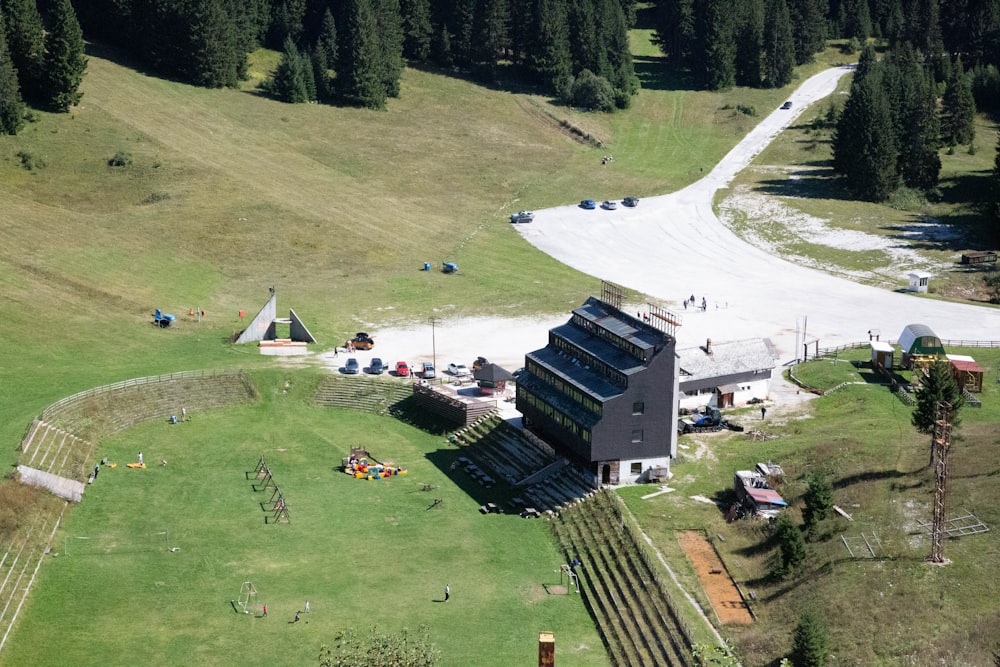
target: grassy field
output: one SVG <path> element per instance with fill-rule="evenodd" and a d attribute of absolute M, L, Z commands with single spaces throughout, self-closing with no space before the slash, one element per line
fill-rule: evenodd
<path fill-rule="evenodd" d="M 147 423 L 101 444 L 102 452 L 123 465 L 138 449 L 171 465 L 103 473 L 84 504 L 67 515 L 60 536 L 65 554 L 49 561 L 1 661 L 4 665 L 142 663 L 142 655 L 203 665 L 235 658 L 285 663 L 314 660 L 319 645 L 347 626 L 428 624 L 447 664 L 520 664 L 531 661 L 538 629 L 556 630 L 561 665 L 607 664 L 593 626 L 578 601 L 546 595 L 556 547 L 540 522 L 479 516 L 471 499 L 442 472 L 440 440 L 388 419 L 307 406 L 298 388 L 292 397 L 278 396 L 277 378 L 291 377 L 293 387 L 311 387 L 310 372 L 261 370 L 276 364 L 227 339 L 241 327 L 237 311 L 253 312 L 277 288 L 281 307 L 292 306 L 324 345 L 349 333 L 437 315 L 563 313 L 597 289 L 597 282 L 550 260 L 525 242 L 506 222 L 509 212 L 593 198 L 661 194 L 697 180 L 757 122 L 734 107 L 745 103 L 764 113 L 784 101 L 788 90 L 688 91 L 660 73 L 647 31 L 632 34 L 643 90 L 627 113 L 599 116 L 553 105 L 546 98 L 471 85 L 446 73 L 406 69 L 400 98 L 385 111 L 279 104 L 247 90 L 202 90 L 136 72 L 119 54 L 91 44 L 82 105 L 68 115 L 39 114 L 17 137 L 0 137 L 0 437 L 13 464 L 16 446 L 30 421 L 49 403 L 74 392 L 127 378 L 185 369 L 252 368 L 264 387 L 257 408 L 229 408 L 174 429 Z M 802 604 L 824 599 L 837 613 L 864 600 L 871 615 L 896 613 L 913 599 L 926 606 L 898 620 L 874 648 L 871 624 L 850 615 L 850 624 L 833 627 L 843 663 L 926 664 L 912 650 L 974 664 L 996 629 L 996 605 L 974 586 L 998 562 L 990 535 L 967 538 L 948 548 L 957 566 L 932 571 L 921 565 L 924 545 L 910 546 L 904 507 L 927 508 L 924 440 L 915 437 L 899 402 L 875 386 L 852 387 L 817 402 L 813 416 L 780 426 L 782 439 L 751 445 L 714 436 L 677 466 L 679 493 L 639 502 L 644 489 L 621 492 L 697 596 L 672 539 L 675 528 L 705 527 L 728 538 L 723 551 L 731 568 L 758 591 L 760 624 L 733 635 L 747 664 L 768 664 L 787 649 L 789 624 Z M 684 500 L 730 487 L 732 469 L 763 458 L 781 460 L 789 472 L 792 499 L 802 490 L 801 474 L 820 465 L 838 475 L 838 500 L 893 548 L 893 559 L 879 563 L 842 563 L 831 523 L 813 549 L 810 585 L 762 581 L 770 553 L 757 529 L 725 525 L 714 506 Z M 412 471 L 410 478 L 383 483 L 352 481 L 332 470 L 349 445 L 376 439 Z M 243 473 L 264 453 L 286 490 L 295 522 L 289 526 L 268 526 Z M 988 524 L 997 504 L 989 469 L 954 485 Z M 273 615 L 261 620 L 234 614 L 227 601 L 252 577 Z M 988 461 L 996 410 L 970 415 L 962 433 Z M 961 187 L 992 151 L 946 158 L 952 182 Z M 428 511 L 426 494 L 412 491 L 415 479 L 439 485 L 440 510 Z M 161 331 L 149 325 L 155 307 L 182 316 L 174 329 Z M 424 262 L 456 261 L 463 268 L 459 277 L 419 271 Z M 757 164 L 787 165 L 807 154 L 765 153 Z M 309 599 L 311 623 L 288 626 L 296 606 Z M 257 54 L 250 69 L 257 77 L 275 62 L 274 54 Z M 444 583 L 452 583 L 454 606 L 435 604 Z M 844 59 L 832 49 L 811 66 L 813 70 Z M 905 619 L 916 624 L 917 642 L 896 627 Z M 876 580 L 893 606 L 867 595 Z M 956 454 L 956 466 L 974 468 L 972 453 Z M 208 313 L 200 323 L 185 313 L 200 307 Z M 867 209 L 870 216 L 891 216 L 887 208 Z M 600 158 L 614 154 L 612 168 L 601 167 Z"/>
<path fill-rule="evenodd" d="M 911 409 L 847 360 L 853 355 L 842 355 L 839 360 L 822 359 L 798 366 L 795 375 L 807 383 L 827 390 L 843 382 L 858 382 L 811 402 L 804 412 L 776 417 L 770 411 L 765 425 L 750 410 L 735 418 L 749 428 L 762 428 L 778 438 L 761 442 L 726 432 L 681 438 L 682 460 L 674 466 L 673 493 L 642 501 L 643 488 L 626 489 L 620 492 L 658 547 L 666 554 L 687 589 L 698 591 L 697 581 L 675 541 L 674 532 L 691 528 L 706 529 L 738 583 L 758 598 L 752 607 L 758 619 L 751 627 L 728 629 L 746 665 L 769 665 L 790 650 L 792 630 L 803 608 L 817 608 L 829 631 L 836 665 L 989 665 L 1000 648 L 1000 612 L 992 586 L 980 586 L 1000 564 L 1000 549 L 993 531 L 946 541 L 943 550 L 952 563 L 945 568 L 926 564 L 931 542 L 917 521 L 930 521 L 935 472 L 928 466 L 929 436 L 919 435 L 909 424 Z M 785 581 L 769 576 L 777 550 L 765 525 L 746 521 L 726 524 L 723 509 L 690 498 L 696 495 L 716 500 L 726 507 L 733 501 L 732 471 L 751 468 L 759 461 L 775 461 L 786 471 L 779 489 L 798 520 L 807 475 L 819 470 L 833 483 L 835 502 L 853 517 L 853 522 L 831 514 L 808 541 L 808 558 L 801 571 Z M 986 371 L 981 410 L 965 408 L 951 448 L 948 517 L 972 513 L 992 528 L 1000 521 L 996 424 L 1000 422 L 1000 390 L 995 369 L 1000 361 L 1000 350 L 948 350 L 973 355 Z M 858 551 L 860 535 L 876 536 L 881 546 L 878 559 L 851 559 L 842 536 Z M 862 360 L 867 351 L 852 353 Z"/>
<path fill-rule="evenodd" d="M 443 652 L 442 666 L 531 664 L 539 630 L 555 631 L 559 659 L 574 665 L 608 665 L 602 642 L 577 595 L 550 595 L 545 587 L 558 584 L 559 554 L 545 522 L 524 520 L 516 515 L 480 515 L 476 500 L 449 477 L 449 464 L 461 453 L 444 440 L 392 419 L 354 411 L 310 405 L 312 384 L 303 373 L 257 372 L 260 404 L 203 413 L 183 424 L 147 423 L 103 442 L 98 453 L 119 464 L 115 469 L 104 468 L 87 492 L 85 505 L 67 516 L 55 548 L 60 554 L 45 563 L 26 618 L 2 657 L 5 665 L 97 665 L 157 662 L 215 666 L 235 659 L 256 664 L 309 664 L 338 631 L 352 627 L 364 633 L 373 625 L 390 632 L 427 625 L 432 642 Z M 408 474 L 377 481 L 357 480 L 338 471 L 343 456 L 360 443 L 379 458 L 407 467 Z M 266 524 L 262 507 L 273 490 L 254 491 L 247 475 L 263 455 L 288 504 L 292 523 Z M 254 615 L 235 614 L 232 604 L 245 580 L 255 584 L 258 608 Z M 149 469 L 127 470 L 141 448 Z M 312 612 L 298 623 L 289 623 L 308 600 Z M 444 584 L 451 585 L 451 601 L 443 603 Z M 260 618 L 262 604 L 268 604 L 268 618 Z"/>

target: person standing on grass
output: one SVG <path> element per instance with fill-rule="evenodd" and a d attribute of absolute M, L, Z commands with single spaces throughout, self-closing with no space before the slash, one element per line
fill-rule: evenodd
<path fill-rule="evenodd" d="M 445 592 L 445 596 L 444 600 L 445 602 L 449 601 L 450 597 L 450 585 L 446 584 L 444 591 Z"/>
<path fill-rule="evenodd" d="M 266 602 L 263 606 L 263 610 L 262 617 L 267 617 L 268 615 L 267 607 Z"/>
<path fill-rule="evenodd" d="M 761 419 L 764 420 L 766 416 L 766 407 L 762 406 L 761 409 Z"/>
<path fill-rule="evenodd" d="M 140 466 L 143 465 L 143 456 L 141 452 L 139 452 L 138 455 L 138 462 Z"/>
<path fill-rule="evenodd" d="M 308 599 L 305 603 L 304 608 L 304 613 L 309 614 L 310 612 L 310 605 Z"/>

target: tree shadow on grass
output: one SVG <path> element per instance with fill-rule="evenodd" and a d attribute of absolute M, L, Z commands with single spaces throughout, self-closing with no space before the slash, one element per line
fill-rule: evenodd
<path fill-rule="evenodd" d="M 671 67 L 666 56 L 634 56 L 633 63 L 635 73 L 639 80 L 642 88 L 648 90 L 674 91 L 685 90 L 696 90 L 697 88 L 690 73 Z"/>
<path fill-rule="evenodd" d="M 820 166 L 828 167 L 824 169 L 797 169 L 782 178 L 762 180 L 754 189 L 759 192 L 773 196 L 852 201 L 858 199 L 845 188 L 841 179 L 837 177 L 824 161 L 818 161 Z"/>
<path fill-rule="evenodd" d="M 908 473 L 904 473 L 897 470 L 884 470 L 880 471 L 867 471 L 843 477 L 833 481 L 832 485 L 835 490 L 842 489 L 855 484 L 877 481 L 890 480 L 909 477 Z"/>

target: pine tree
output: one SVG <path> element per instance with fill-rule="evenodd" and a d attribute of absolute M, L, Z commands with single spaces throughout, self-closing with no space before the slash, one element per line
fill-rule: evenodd
<path fill-rule="evenodd" d="M 789 4 L 789 10 L 795 47 L 795 64 L 803 64 L 812 61 L 814 55 L 825 47 L 826 21 L 825 13 L 820 0 L 798 0 Z"/>
<path fill-rule="evenodd" d="M 241 71 L 245 69 L 246 53 L 241 50 L 238 31 L 232 18 L 226 11 L 221 0 L 191 0 L 186 7 L 189 30 L 188 42 L 181 58 L 183 72 L 193 84 L 208 87 L 234 87 L 238 85 Z"/>
<path fill-rule="evenodd" d="M 5 16 L 7 45 L 10 59 L 17 74 L 21 91 L 28 99 L 33 99 L 39 95 L 41 88 L 42 61 L 44 54 L 44 37 L 42 21 L 34 0 L 0 0 L 0 12 Z"/>
<path fill-rule="evenodd" d="M 762 55 L 764 47 L 764 0 L 747 0 L 743 6 L 739 29 L 737 33 L 736 74 L 736 85 L 754 87 L 760 87 L 762 80 Z"/>
<path fill-rule="evenodd" d="M 630 47 L 627 15 L 618 0 L 600 0 L 599 13 L 604 16 L 599 34 L 602 44 L 606 68 L 602 75 L 611 85 L 614 91 L 616 107 L 622 109 L 629 108 L 631 99 L 639 90 L 639 81 L 636 75 Z"/>
<path fill-rule="evenodd" d="M 833 137 L 834 169 L 846 177 L 848 187 L 861 197 L 871 201 L 883 201 L 898 187 L 896 129 L 881 75 L 874 72 L 852 84 L 852 89 L 837 124 Z"/>
<path fill-rule="evenodd" d="M 379 38 L 379 48 L 381 60 L 381 79 L 386 95 L 393 98 L 398 98 L 400 93 L 400 81 L 404 65 L 403 58 L 403 45 L 404 39 L 399 7 L 399 0 L 375 0 L 376 22 Z"/>
<path fill-rule="evenodd" d="M 285 43 L 282 57 L 272 76 L 268 87 L 276 99 L 289 103 L 303 103 L 310 100 L 302 58 L 293 40 L 287 36 Z"/>
<path fill-rule="evenodd" d="M 785 0 L 766 0 L 765 12 L 764 55 L 764 67 L 765 85 L 772 88 L 783 87 L 791 82 L 794 69 L 795 55 L 794 41 L 791 22 L 787 5 Z"/>
<path fill-rule="evenodd" d="M 474 32 L 475 10 L 476 0 L 452 0 L 453 4 L 449 17 L 449 21 L 452 31 L 451 50 L 456 63 L 460 66 L 469 66 L 472 62 Z"/>
<path fill-rule="evenodd" d="M 506 0 L 478 0 L 474 28 L 474 40 L 473 61 L 483 72 L 487 79 L 492 81 L 496 78 L 498 61 L 508 42 L 508 6 Z"/>
<path fill-rule="evenodd" d="M 87 65 L 87 60 L 84 56 L 84 45 L 82 31 L 78 22 L 70 0 L 53 0 L 50 10 L 51 17 L 49 30 L 45 37 L 46 50 L 42 70 L 42 91 L 50 108 L 59 111 L 67 111 L 81 99 L 83 93 L 79 90 Z"/>
<path fill-rule="evenodd" d="M 387 97 L 384 78 L 385 70 L 375 8 L 370 0 L 348 0 L 346 8 L 346 24 L 340 32 L 340 44 L 338 50 L 337 82 L 339 95 L 348 103 L 374 109 L 385 109 Z"/>
<path fill-rule="evenodd" d="M 328 7 L 324 12 L 321 24 L 320 31 L 317 42 L 318 47 L 323 50 L 326 64 L 330 67 L 337 62 L 337 31 L 333 16 Z"/>
<path fill-rule="evenodd" d="M 14 135 L 23 127 L 25 106 L 22 99 L 15 69 L 8 50 L 2 11 L 0 14 L 0 135 Z"/>
<path fill-rule="evenodd" d="M 793 634 L 792 662 L 797 667 L 824 667 L 829 657 L 830 649 L 830 643 L 828 633 L 819 616 L 811 610 L 806 610 L 801 615 Z"/>
<path fill-rule="evenodd" d="M 916 392 L 916 404 L 910 420 L 920 433 L 930 434 L 933 430 L 938 401 L 946 401 L 951 404 L 951 425 L 956 428 L 960 423 L 960 409 L 964 406 L 965 401 L 951 371 L 951 364 L 947 361 L 939 360 L 930 365 L 924 375 L 920 379 L 920 387 Z"/>
<path fill-rule="evenodd" d="M 696 26 L 697 22 L 695 4 L 695 0 L 659 0 L 655 4 L 655 26 L 654 41 L 675 67 L 691 67 L 694 51 L 698 39 Z"/>
<path fill-rule="evenodd" d="M 960 57 L 956 59 L 945 93 L 943 103 L 944 118 L 942 124 L 942 132 L 949 145 L 971 144 L 975 136 L 975 115 L 976 111 L 975 102 L 972 92 L 971 78 L 964 71 Z"/>
<path fill-rule="evenodd" d="M 431 10 L 429 0 L 402 0 L 401 7 L 404 35 L 404 54 L 407 58 L 420 62 L 427 62 L 431 56 L 431 48 L 434 32 L 431 20 Z"/>
<path fill-rule="evenodd" d="M 775 574 L 780 577 L 788 577 L 806 559 L 806 548 L 804 539 L 801 532 L 787 512 L 782 512 L 776 520 L 775 533 L 778 541 L 779 551 Z"/>
<path fill-rule="evenodd" d="M 813 473 L 809 478 L 806 491 L 803 497 L 805 504 L 803 511 L 804 523 L 807 531 L 812 531 L 818 523 L 827 517 L 833 505 L 833 488 L 827 476 L 821 473 Z"/>
<path fill-rule="evenodd" d="M 564 0 L 539 0 L 536 5 L 535 32 L 530 41 L 528 50 L 525 54 L 528 71 L 537 78 L 553 92 L 564 98 L 570 94 L 569 88 L 571 84 L 572 66 L 565 5 Z"/>
<path fill-rule="evenodd" d="M 940 127 L 934 83 L 918 65 L 911 65 L 908 75 L 910 83 L 914 90 L 913 98 L 904 106 L 897 107 L 897 111 L 903 118 L 903 134 L 900 144 L 899 165 L 898 169 L 906 185 L 913 188 L 930 189 L 937 187 L 941 168 L 941 161 L 939 153 L 940 141 Z"/>
<path fill-rule="evenodd" d="M 310 61 L 316 93 L 315 99 L 322 103 L 329 103 L 332 99 L 332 83 L 325 49 L 321 45 L 317 44 L 311 55 Z"/>
<path fill-rule="evenodd" d="M 994 217 L 1000 222 L 1000 133 L 998 133 L 998 137 L 994 167 L 992 174 L 993 186 L 991 189 L 994 197 Z"/>
<path fill-rule="evenodd" d="M 454 64 L 454 59 L 452 55 L 451 48 L 450 31 L 447 24 L 442 24 L 441 29 L 436 33 L 432 43 L 432 59 L 439 65 L 443 67 L 452 67 Z"/>
<path fill-rule="evenodd" d="M 738 7 L 737 0 L 706 0 L 706 7 L 700 28 L 703 48 L 697 73 L 702 86 L 710 90 L 722 90 L 730 88 L 735 85 L 736 67 L 735 21 Z"/>

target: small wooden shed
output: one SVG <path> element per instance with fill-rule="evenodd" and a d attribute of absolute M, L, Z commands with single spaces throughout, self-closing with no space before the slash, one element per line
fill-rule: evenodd
<path fill-rule="evenodd" d="M 894 348 L 887 342 L 874 340 L 870 341 L 871 351 L 871 363 L 876 367 L 880 367 L 890 371 L 893 367 L 894 359 Z"/>
<path fill-rule="evenodd" d="M 947 355 L 948 360 L 950 361 L 954 378 L 959 387 L 971 393 L 981 393 L 983 388 L 983 381 L 984 371 L 975 361 L 972 357 L 965 355 Z"/>
<path fill-rule="evenodd" d="M 908 289 L 910 292 L 925 293 L 928 291 L 929 278 L 930 278 L 932 274 L 922 271 L 916 270 L 908 273 L 909 281 Z"/>
<path fill-rule="evenodd" d="M 945 356 L 945 350 L 940 340 L 929 326 L 921 324 L 910 324 L 905 327 L 899 338 L 898 343 L 901 349 L 903 366 L 907 368 L 913 368 L 914 364 L 921 365 Z"/>

